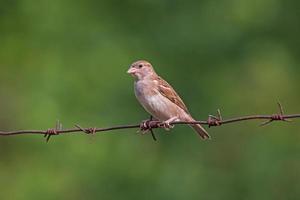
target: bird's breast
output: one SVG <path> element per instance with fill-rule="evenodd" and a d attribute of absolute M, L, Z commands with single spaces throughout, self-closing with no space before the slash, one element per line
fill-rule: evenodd
<path fill-rule="evenodd" d="M 144 107 L 146 104 L 150 104 L 155 97 L 154 96 L 158 95 L 158 93 L 155 89 L 155 87 L 149 87 L 149 83 L 145 83 L 141 81 L 139 81 L 135 83 L 135 94 L 137 98 Z"/>
<path fill-rule="evenodd" d="M 156 88 L 157 87 L 149 87 L 149 84 L 145 84 L 142 82 L 138 82 L 136 83 L 135 84 L 135 94 L 138 100 L 142 105 L 145 109 L 148 112 L 157 119 L 162 120 L 166 120 L 174 116 L 177 116 L 183 114 L 181 113 L 185 113 L 182 109 L 172 102 L 167 98 L 160 94 Z"/>

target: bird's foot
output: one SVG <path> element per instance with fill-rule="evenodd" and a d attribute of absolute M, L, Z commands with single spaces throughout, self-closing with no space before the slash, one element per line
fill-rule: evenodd
<path fill-rule="evenodd" d="M 172 128 L 174 128 L 174 125 L 172 125 L 168 122 L 164 121 L 166 122 L 161 122 L 159 125 L 159 127 L 163 128 L 168 131 Z"/>
<path fill-rule="evenodd" d="M 174 125 L 170 124 L 173 122 L 177 121 L 178 119 L 177 115 L 176 117 L 173 117 L 159 124 L 159 127 L 161 127 L 168 131 L 172 128 L 174 128 Z"/>

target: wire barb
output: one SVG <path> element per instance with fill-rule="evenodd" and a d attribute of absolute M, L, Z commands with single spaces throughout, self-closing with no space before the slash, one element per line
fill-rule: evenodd
<path fill-rule="evenodd" d="M 156 137 L 152 128 L 151 127 L 150 132 L 152 136 L 152 139 L 155 141 L 157 141 Z M 152 121 L 153 120 L 153 116 L 151 114 L 150 116 L 150 120 Z"/>
<path fill-rule="evenodd" d="M 96 127 L 90 128 L 82 128 L 80 125 L 76 124 L 75 127 L 76 127 L 82 131 L 87 134 L 92 134 L 93 135 L 97 132 L 97 128 Z"/>
<path fill-rule="evenodd" d="M 222 125 L 222 121 L 223 121 L 220 109 L 217 110 L 217 115 L 218 115 L 217 117 L 213 115 L 209 115 L 208 120 L 207 118 L 207 123 L 209 128 L 213 126 L 220 126 Z"/>
<path fill-rule="evenodd" d="M 58 135 L 59 133 L 58 131 L 62 130 L 62 125 L 58 119 L 55 126 L 55 128 L 50 128 L 45 131 L 44 137 L 46 137 L 46 142 L 48 143 L 50 139 L 51 136 L 54 135 Z"/>
<path fill-rule="evenodd" d="M 150 118 L 147 120 L 142 121 L 141 125 L 140 123 L 140 128 L 139 133 L 141 130 L 142 134 L 147 134 L 145 133 L 150 132 L 153 140 L 156 141 L 157 141 L 157 139 L 154 133 L 153 129 L 153 125 L 155 126 L 153 119 L 153 118 L 151 115 Z"/>
<path fill-rule="evenodd" d="M 279 102 L 277 102 L 278 107 L 279 109 L 279 113 L 271 115 L 270 119 L 269 120 L 262 123 L 261 122 L 261 126 L 265 126 L 269 124 L 274 121 L 280 121 L 291 122 L 291 120 L 287 119 L 285 116 L 282 104 Z"/>
<path fill-rule="evenodd" d="M 0 131 L 0 136 L 9 136 L 25 134 L 41 134 L 45 136 L 47 143 L 52 135 L 57 135 L 73 133 L 78 133 L 83 132 L 89 134 L 94 134 L 97 132 L 103 132 L 116 130 L 137 128 L 145 133 L 149 131 L 151 134 L 154 141 L 157 140 L 154 134 L 153 129 L 158 128 L 165 128 L 164 126 L 160 126 L 164 123 L 150 117 L 151 120 L 144 121 L 139 124 L 132 124 L 118 125 L 109 127 L 93 128 L 83 128 L 76 124 L 76 128 L 62 129 L 62 125 L 58 120 L 54 129 L 42 130 L 27 130 L 5 131 Z M 264 120 L 269 119 L 261 125 L 265 125 L 274 121 L 285 121 L 287 122 L 295 118 L 300 118 L 300 113 L 296 114 L 285 114 L 282 106 L 278 101 L 279 114 L 267 115 L 249 115 L 236 117 L 227 119 L 223 119 L 219 108 L 217 112 L 217 117 L 210 114 L 206 121 L 192 121 L 194 122 L 186 121 L 181 121 L 171 122 L 170 125 L 181 124 L 189 125 L 192 124 L 197 124 L 208 125 L 209 127 L 214 126 L 218 126 L 233 123 L 245 121 L 256 120 Z"/>
<path fill-rule="evenodd" d="M 156 137 L 154 133 L 153 129 L 150 129 L 150 132 L 152 136 L 152 139 L 155 141 L 157 141 Z"/>

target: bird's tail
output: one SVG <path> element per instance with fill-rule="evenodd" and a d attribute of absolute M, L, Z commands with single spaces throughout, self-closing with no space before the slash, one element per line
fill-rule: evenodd
<path fill-rule="evenodd" d="M 204 128 L 199 124 L 193 124 L 191 125 L 190 125 L 199 135 L 201 138 L 205 140 L 205 139 L 209 139 L 210 137 L 210 136 Z"/>
<path fill-rule="evenodd" d="M 205 139 L 209 139 L 210 137 L 210 136 L 204 128 L 199 124 L 191 124 L 190 127 L 194 129 L 198 134 L 201 138 L 205 140 Z M 190 122 L 196 121 L 192 118 L 193 117 L 189 115 L 186 120 L 188 121 L 192 121 Z"/>

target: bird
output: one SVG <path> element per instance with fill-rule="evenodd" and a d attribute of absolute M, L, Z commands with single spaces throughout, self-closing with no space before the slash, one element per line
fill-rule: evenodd
<path fill-rule="evenodd" d="M 138 60 L 130 65 L 127 73 L 134 77 L 134 90 L 136 98 L 143 107 L 151 116 L 160 121 L 164 124 L 166 129 L 174 127 L 169 123 L 180 121 L 195 122 L 194 118 L 192 117 L 183 101 L 170 84 L 158 75 L 155 71 L 151 63 L 145 60 Z M 206 130 L 199 124 L 190 124 L 189 126 L 193 128 L 198 134 L 202 139 L 206 139 L 210 138 L 210 137 Z"/>

